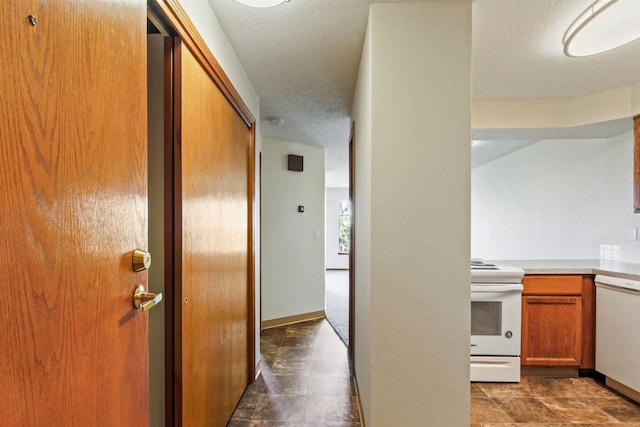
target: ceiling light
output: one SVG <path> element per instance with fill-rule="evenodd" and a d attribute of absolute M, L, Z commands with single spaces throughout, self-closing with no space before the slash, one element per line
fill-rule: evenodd
<path fill-rule="evenodd" d="M 266 8 L 276 6 L 289 1 L 290 0 L 235 0 L 236 2 L 250 7 L 259 8 Z"/>
<path fill-rule="evenodd" d="M 568 57 L 579 57 L 595 55 L 627 44 L 640 38 L 640 26 L 637 22 L 640 18 L 640 0 L 597 0 L 575 19 L 568 29 L 563 38 L 564 52 Z"/>

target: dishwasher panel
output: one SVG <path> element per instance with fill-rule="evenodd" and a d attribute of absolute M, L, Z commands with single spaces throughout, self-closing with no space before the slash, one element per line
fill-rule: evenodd
<path fill-rule="evenodd" d="M 613 278 L 606 276 L 596 276 L 596 370 L 610 378 L 640 393 L 640 338 L 638 333 L 640 324 L 640 282 L 625 279 Z"/>

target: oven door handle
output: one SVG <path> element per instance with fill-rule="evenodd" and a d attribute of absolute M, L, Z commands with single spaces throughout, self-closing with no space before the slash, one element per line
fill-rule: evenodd
<path fill-rule="evenodd" d="M 523 285 L 521 284 L 471 284 L 471 292 L 502 292 L 523 291 Z"/>

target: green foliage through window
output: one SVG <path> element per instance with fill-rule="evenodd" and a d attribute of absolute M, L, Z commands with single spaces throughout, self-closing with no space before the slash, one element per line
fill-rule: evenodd
<path fill-rule="evenodd" d="M 346 254 L 350 252 L 351 242 L 351 222 L 352 220 L 351 205 L 350 201 L 340 201 L 339 206 L 339 253 Z"/>

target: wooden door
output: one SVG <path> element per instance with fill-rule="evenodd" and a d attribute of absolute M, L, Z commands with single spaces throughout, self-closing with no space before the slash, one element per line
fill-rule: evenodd
<path fill-rule="evenodd" d="M 176 257 L 182 261 L 176 272 L 175 296 L 176 396 L 177 410 L 176 419 L 179 425 L 192 426 L 200 425 L 225 426 L 249 381 L 250 293 L 249 159 L 252 131 L 191 52 L 180 42 L 175 42 L 175 86 L 176 172 Z"/>
<path fill-rule="evenodd" d="M 148 424 L 147 314 L 133 309 L 132 294 L 136 284 L 146 285 L 146 273 L 133 273 L 131 265 L 132 250 L 147 246 L 146 90 L 146 3 L 142 0 L 3 0 L 0 4 L 0 272 L 0 424 L 8 426 L 124 426 Z"/>

